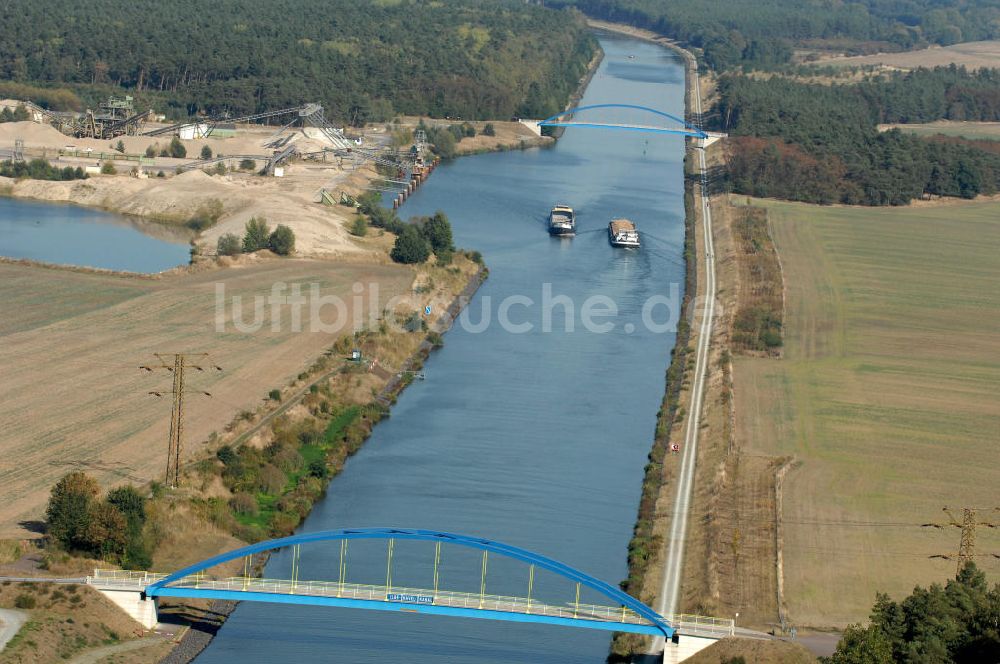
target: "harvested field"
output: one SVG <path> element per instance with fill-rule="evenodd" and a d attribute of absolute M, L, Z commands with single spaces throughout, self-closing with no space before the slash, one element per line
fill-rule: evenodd
<path fill-rule="evenodd" d="M 958 530 L 922 528 L 920 524 L 945 521 L 942 506 L 996 506 L 1000 472 L 995 461 L 1000 421 L 1000 299 L 996 291 L 1000 270 L 995 251 L 1000 244 L 1000 203 L 983 202 L 888 209 L 825 207 L 767 201 L 767 206 L 786 284 L 785 353 L 783 360 L 745 357 L 733 360 L 737 443 L 751 454 L 795 457 L 796 465 L 785 477 L 783 494 L 784 588 L 791 624 L 834 627 L 866 618 L 877 590 L 902 597 L 917 584 L 942 582 L 955 573 L 955 562 L 928 558 L 956 551 Z M 994 530 L 981 529 L 977 546 L 982 553 L 1000 552 L 1000 539 Z M 977 560 L 994 582 L 1000 574 L 1000 560 L 984 556 Z"/>
<path fill-rule="evenodd" d="M 126 481 L 141 482 L 162 477 L 171 400 L 149 395 L 150 390 L 170 390 L 170 376 L 165 372 L 151 374 L 138 370 L 139 365 L 156 361 L 151 352 L 210 352 L 213 361 L 226 369 L 222 374 L 189 372 L 188 388 L 211 392 L 211 398 L 191 394 L 186 400 L 185 451 L 194 454 L 212 431 L 220 431 L 242 410 L 254 411 L 271 389 L 284 387 L 350 328 L 356 315 L 364 323 L 374 300 L 379 313 L 389 297 L 410 291 L 415 273 L 410 269 L 392 265 L 357 265 L 315 260 L 245 258 L 232 268 L 197 270 L 155 280 L 0 263 L 0 290 L 7 312 L 0 322 L 0 422 L 0 537 L 23 537 L 42 514 L 50 486 L 67 471 L 84 469 L 106 486 Z M 301 331 L 293 331 L 289 305 L 279 305 L 280 323 L 275 329 L 268 298 L 274 284 L 300 284 L 306 297 L 315 283 L 321 296 L 338 295 L 346 305 L 340 326 L 332 304 L 320 312 L 329 329 L 311 332 L 311 304 L 303 306 Z M 258 298 L 265 323 L 256 333 L 235 329 L 232 298 L 242 296 L 242 321 L 248 325 L 254 321 L 254 297 Z M 216 329 L 217 285 L 224 286 L 228 312 L 223 331 Z M 378 299 L 351 291 L 354 283 L 378 285 Z"/>
<path fill-rule="evenodd" d="M 931 136 L 942 135 L 952 137 L 958 137 L 970 140 L 985 140 L 1000 141 L 1000 123 L 992 122 L 960 122 L 943 120 L 929 123 L 915 124 L 897 124 L 879 125 L 880 131 L 897 128 L 904 132 L 910 133 L 920 136 Z"/>
<path fill-rule="evenodd" d="M 966 67 L 970 69 L 993 68 L 1000 66 L 1000 40 L 961 43 L 943 47 L 935 46 L 925 49 L 895 53 L 882 53 L 861 56 L 825 58 L 818 60 L 813 64 L 841 66 L 882 66 L 899 69 L 909 69 L 924 67 L 946 66 L 952 64 Z"/>

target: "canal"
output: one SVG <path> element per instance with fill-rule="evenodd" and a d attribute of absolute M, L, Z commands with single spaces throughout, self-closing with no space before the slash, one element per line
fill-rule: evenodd
<path fill-rule="evenodd" d="M 304 532 L 343 527 L 394 526 L 444 530 L 493 538 L 550 556 L 614 584 L 626 575 L 626 555 L 674 336 L 667 309 L 678 307 L 683 274 L 683 138 L 673 136 L 570 128 L 554 148 L 481 155 L 446 164 L 402 207 L 403 217 L 445 211 L 452 221 L 457 245 L 482 250 L 491 275 L 469 307 L 467 320 L 446 335 L 444 347 L 426 362 L 426 379 L 410 386 L 358 455 L 351 459 L 302 527 Z M 246 602 L 240 605 L 198 661 L 207 664 L 227 662 L 602 662 L 608 651 L 610 633 L 549 626 Z M 606 55 L 581 104 L 624 103 L 649 106 L 683 116 L 683 63 L 667 49 L 627 38 L 600 35 Z M 431 544 L 396 542 L 393 584 L 429 587 Z M 386 581 L 386 544 L 350 544 L 347 575 L 352 582 L 380 584 Z M 477 552 L 455 552 L 442 562 L 441 587 L 479 592 L 482 572 Z M 528 581 L 525 566 L 490 558 L 487 593 L 524 595 Z M 337 580 L 339 546 L 303 547 L 300 578 Z M 550 239 L 544 227 L 548 210 L 558 202 L 577 210 L 578 232 L 574 239 Z M 613 249 L 607 241 L 607 223 L 619 215 L 636 221 L 644 242 L 640 250 Z M 573 602 L 573 587 L 557 579 L 538 580 L 534 593 L 550 601 Z M 618 313 L 586 324 L 583 312 L 588 300 L 601 311 L 612 301 Z M 289 556 L 284 552 L 272 556 L 267 576 L 288 576 Z M 642 308 L 656 296 L 662 300 L 643 323 Z M 543 313 L 546 294 L 563 304 Z M 506 299 L 508 325 L 499 319 Z"/>
<path fill-rule="evenodd" d="M 189 262 L 191 232 L 156 223 L 73 205 L 0 198 L 0 256 L 59 264 L 144 273 L 157 273 Z"/>

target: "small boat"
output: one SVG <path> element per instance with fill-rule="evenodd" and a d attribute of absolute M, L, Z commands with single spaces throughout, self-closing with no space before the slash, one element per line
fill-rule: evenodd
<path fill-rule="evenodd" d="M 549 224 L 549 233 L 554 236 L 571 236 L 575 234 L 575 214 L 572 207 L 564 205 L 557 205 L 550 211 Z"/>
<path fill-rule="evenodd" d="M 618 247 L 635 248 L 640 247 L 640 241 L 638 232 L 633 222 L 626 219 L 621 218 L 612 220 L 609 224 L 608 230 L 609 234 L 609 240 L 612 246 Z"/>

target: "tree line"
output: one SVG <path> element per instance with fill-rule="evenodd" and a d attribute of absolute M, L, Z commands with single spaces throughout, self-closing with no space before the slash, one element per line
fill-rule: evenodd
<path fill-rule="evenodd" d="M 45 159 L 33 159 L 29 162 L 8 160 L 0 163 L 0 177 L 4 177 L 20 179 L 25 178 L 39 180 L 62 181 L 69 180 L 84 179 L 88 177 L 83 168 L 67 166 L 62 168 L 53 165 Z"/>
<path fill-rule="evenodd" d="M 220 236 L 217 242 L 217 254 L 221 256 L 232 256 L 242 253 L 252 253 L 260 250 L 267 249 L 280 256 L 288 256 L 294 252 L 295 244 L 295 236 L 292 229 L 286 225 L 280 224 L 272 231 L 264 217 L 251 217 L 245 225 L 243 238 L 233 233 L 227 233 Z"/>
<path fill-rule="evenodd" d="M 935 584 L 927 588 L 916 587 L 911 595 L 899 602 L 893 601 L 885 594 L 878 594 L 867 626 L 853 625 L 848 627 L 831 658 L 821 658 L 822 664 L 975 664 L 1000 661 L 1000 585 L 989 586 L 983 573 L 972 563 L 968 563 L 953 580 L 949 580 L 945 586 Z"/>
<path fill-rule="evenodd" d="M 171 117 L 184 118 L 199 112 L 244 114 L 316 101 L 323 103 L 329 118 L 352 124 L 387 120 L 399 113 L 477 119 L 517 116 L 544 117 L 561 109 L 583 74 L 597 45 L 578 12 L 558 11 L 513 0 L 451 0 L 445 3 L 362 0 L 229 0 L 218 2 L 135 0 L 126 4 L 112 0 L 86 2 L 11 0 L 0 7 L 0 78 L 32 96 L 42 88 L 68 88 L 72 92 L 37 99 L 38 104 L 72 106 L 77 94 L 90 107 L 112 92 L 130 91 L 142 106 L 154 105 Z"/>
<path fill-rule="evenodd" d="M 367 224 L 390 232 L 397 236 L 390 254 L 393 261 L 404 264 L 413 264 L 426 262 L 433 253 L 438 265 L 446 265 L 451 263 L 455 250 L 450 222 L 444 212 L 438 210 L 434 215 L 414 217 L 407 222 L 402 221 L 394 210 L 389 210 L 381 206 L 381 195 L 373 190 L 358 198 L 358 217 L 352 230 L 353 234 L 361 236 L 367 234 Z"/>
<path fill-rule="evenodd" d="M 1000 191 L 1000 154 L 982 149 L 973 142 L 928 140 L 895 130 L 880 132 L 877 123 L 900 118 L 930 120 L 946 117 L 952 107 L 949 103 L 929 104 L 927 87 L 951 90 L 952 99 L 966 99 L 962 106 L 983 119 L 1000 112 L 1000 88 L 994 74 L 969 73 L 959 68 L 942 68 L 871 79 L 855 84 L 829 86 L 803 83 L 781 77 L 763 79 L 732 73 L 719 78 L 719 97 L 708 120 L 713 127 L 731 134 L 728 166 L 732 187 L 738 193 L 811 202 L 875 205 L 900 205 L 925 195 L 971 197 Z"/>
<path fill-rule="evenodd" d="M 703 50 L 703 60 L 711 68 L 722 71 L 736 67 L 771 68 L 783 66 L 791 60 L 794 46 L 804 47 L 830 45 L 851 53 L 909 50 L 933 44 L 946 45 L 962 42 L 997 38 L 1000 34 L 1000 6 L 993 0 L 857 0 L 853 2 L 834 2 L 782 0 L 550 0 L 549 5 L 574 6 L 594 17 L 649 29 Z"/>

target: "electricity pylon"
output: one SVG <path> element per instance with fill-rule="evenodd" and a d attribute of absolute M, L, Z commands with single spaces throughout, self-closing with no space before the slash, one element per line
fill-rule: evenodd
<path fill-rule="evenodd" d="M 980 509 L 975 507 L 963 507 L 961 519 L 957 518 L 948 506 L 942 509 L 948 515 L 949 521 L 943 524 L 937 523 L 922 524 L 923 526 L 936 528 L 955 527 L 961 529 L 958 553 L 953 557 L 957 559 L 957 572 L 961 572 L 967 563 L 972 562 L 975 556 L 976 531 L 978 526 L 995 528 L 999 525 L 994 522 L 978 520 L 977 513 Z M 934 558 L 952 559 L 952 554 L 930 556 Z M 993 508 L 993 511 L 1000 511 L 1000 508 Z"/>
<path fill-rule="evenodd" d="M 169 432 L 165 483 L 172 488 L 179 486 L 182 445 L 184 396 L 185 392 L 185 370 L 189 368 L 202 372 L 207 368 L 222 372 L 222 368 L 209 362 L 209 353 L 187 354 L 174 352 L 172 361 L 168 361 L 164 354 L 154 353 L 160 364 L 141 365 L 139 368 L 150 373 L 160 368 L 173 373 L 173 382 L 171 392 L 151 391 L 147 393 L 161 398 L 165 394 L 172 394 L 173 402 Z M 211 397 L 210 392 L 197 390 L 188 392 Z"/>

